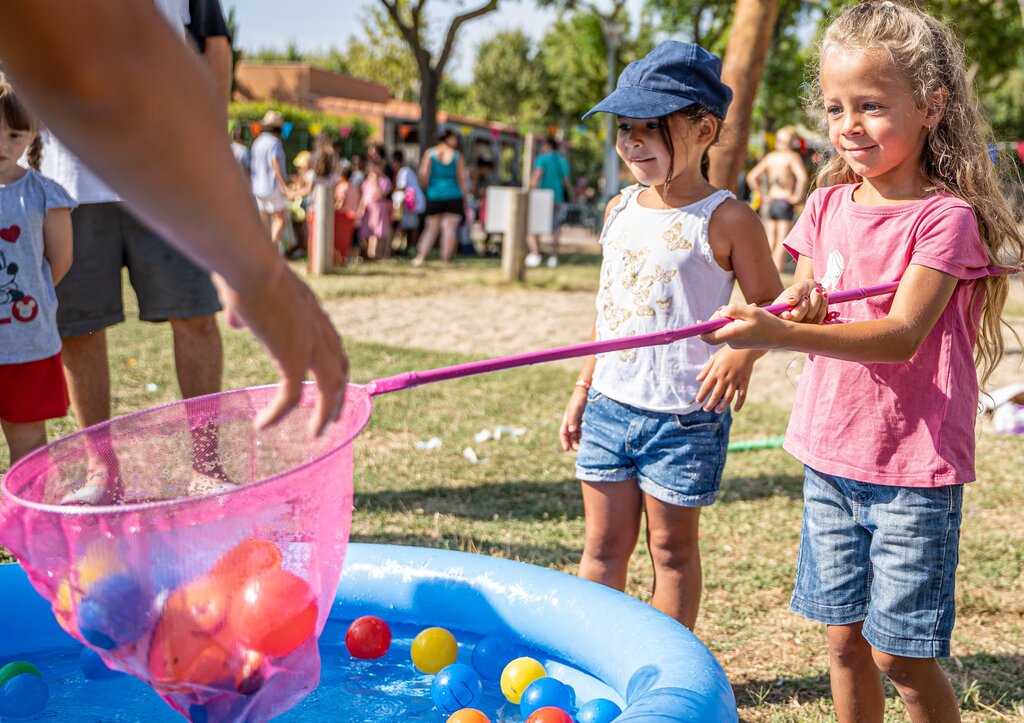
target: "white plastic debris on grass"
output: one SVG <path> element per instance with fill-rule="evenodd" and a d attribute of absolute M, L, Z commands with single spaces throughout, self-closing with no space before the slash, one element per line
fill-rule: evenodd
<path fill-rule="evenodd" d="M 418 450 L 429 450 L 441 447 L 443 443 L 441 439 L 437 437 L 431 437 L 430 439 L 417 441 L 415 443 L 415 448 Z"/>
<path fill-rule="evenodd" d="M 147 383 L 146 388 L 147 392 L 154 392 L 158 391 L 158 385 L 154 383 Z"/>
<path fill-rule="evenodd" d="M 474 436 L 474 440 L 479 444 L 491 440 L 500 440 L 502 436 L 515 437 L 524 435 L 527 431 L 523 428 L 505 425 L 498 425 L 491 430 L 487 428 L 483 429 Z"/>
<path fill-rule="evenodd" d="M 481 461 L 472 447 L 466 447 L 463 451 L 463 455 L 467 460 L 473 464 L 477 464 Z"/>

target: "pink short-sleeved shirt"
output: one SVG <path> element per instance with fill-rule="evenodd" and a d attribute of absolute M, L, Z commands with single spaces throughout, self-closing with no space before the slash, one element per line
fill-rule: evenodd
<path fill-rule="evenodd" d="M 796 458 L 818 471 L 869 483 L 913 487 L 934 487 L 974 481 L 975 423 L 978 399 L 978 385 L 973 353 L 983 298 L 972 298 L 976 287 L 974 280 L 987 275 L 988 258 L 972 207 L 961 199 L 940 193 L 917 202 L 892 206 L 867 206 L 853 202 L 854 185 L 840 185 L 816 190 L 784 244 L 793 254 L 813 257 L 814 276 L 831 293 L 900 279 L 910 264 L 931 268 L 961 279 L 946 308 L 914 357 L 906 363 L 860 363 L 810 354 L 802 372 L 784 446 Z M 838 305 L 839 323 L 884 318 L 891 308 L 892 296 L 881 296 Z"/>

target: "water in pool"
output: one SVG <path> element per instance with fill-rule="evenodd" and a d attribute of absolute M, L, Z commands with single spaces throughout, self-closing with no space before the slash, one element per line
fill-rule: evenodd
<path fill-rule="evenodd" d="M 319 687 L 293 709 L 275 719 L 279 721 L 376 723 L 406 721 L 445 721 L 447 717 L 435 709 L 430 696 L 430 687 L 434 676 L 420 673 L 413 667 L 409 654 L 413 639 L 423 626 L 392 624 L 392 643 L 387 655 L 377 660 L 354 660 L 343 642 L 349 621 L 329 620 L 320 639 L 321 675 Z M 50 685 L 50 702 L 38 719 L 72 720 L 84 723 L 116 721 L 158 723 L 183 720 L 145 684 L 132 676 L 124 675 L 105 680 L 89 680 L 82 674 L 79 662 L 80 647 L 76 645 L 30 657 Z M 496 723 L 521 721 L 519 707 L 508 702 L 501 693 L 498 681 L 484 681 L 484 697 L 478 707 Z M 517 654 L 535 657 L 548 667 L 549 673 L 564 679 L 563 672 L 575 677 L 589 677 L 564 663 L 517 644 Z M 470 664 L 472 648 L 481 636 L 453 630 L 459 642 L 458 662 Z"/>

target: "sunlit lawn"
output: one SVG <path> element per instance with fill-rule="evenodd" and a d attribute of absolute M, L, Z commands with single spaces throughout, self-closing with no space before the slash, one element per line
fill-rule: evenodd
<path fill-rule="evenodd" d="M 575 378 L 571 369 L 539 366 L 435 385 L 378 398 L 372 420 L 356 446 L 356 506 L 353 540 L 441 547 L 516 559 L 574 573 L 583 537 L 582 507 L 571 458 L 556 449 L 556 433 L 566 390 Z M 832 720 L 823 630 L 786 611 L 794 571 L 801 513 L 801 466 L 780 449 L 730 456 L 721 500 L 703 514 L 702 543 L 706 591 L 697 633 L 720 659 L 733 684 L 743 719 L 755 721 Z M 1022 439 L 980 433 L 978 459 L 979 482 L 967 489 L 958 586 L 958 615 L 953 658 L 945 663 L 970 721 L 1024 718 L 1024 527 L 1020 521 Z M 115 413 L 121 414 L 174 399 L 177 392 L 167 326 L 130 321 L 110 331 Z M 438 275 L 414 271 L 398 264 L 381 264 L 321 280 L 315 285 L 323 298 L 383 294 L 413 297 L 443 288 Z M 355 381 L 468 360 L 462 356 L 366 344 L 347 339 Z M 226 377 L 233 388 L 273 381 L 270 363 L 247 333 L 225 331 Z M 734 440 L 781 434 L 790 410 L 770 404 L 751 405 L 735 418 Z M 467 264 L 444 275 L 443 289 L 500 283 L 496 259 Z M 560 274 L 553 288 L 586 289 L 596 285 L 597 266 L 583 263 Z M 628 592 L 646 599 L 652 582 L 642 540 L 635 554 Z M 526 428 L 526 435 L 478 444 L 471 440 L 476 431 L 501 424 Z M 415 440 L 442 437 L 444 446 L 429 452 L 414 449 Z M 51 437 L 70 432 L 74 425 L 67 418 L 50 424 Z M 892 720 L 903 719 L 902 707 L 890 689 L 888 712 Z M 472 444 L 484 462 L 472 465 L 461 452 Z"/>

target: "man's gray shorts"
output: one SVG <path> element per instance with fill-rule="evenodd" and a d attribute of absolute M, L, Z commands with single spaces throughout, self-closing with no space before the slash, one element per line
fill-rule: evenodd
<path fill-rule="evenodd" d="M 57 320 L 61 337 L 78 336 L 98 331 L 123 321 L 125 317 L 122 301 L 122 267 L 128 268 L 130 281 L 138 299 L 140 319 L 155 322 L 213 314 L 222 308 L 209 273 L 195 264 L 131 215 L 121 202 L 82 204 L 72 212 L 74 253 L 71 269 L 57 286 L 58 303 Z"/>

